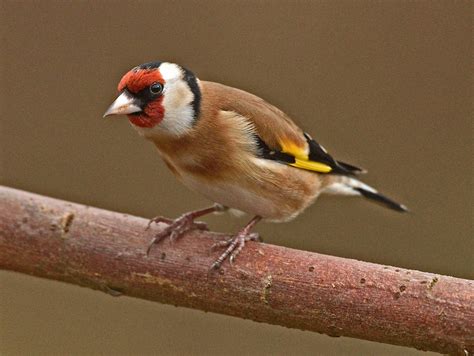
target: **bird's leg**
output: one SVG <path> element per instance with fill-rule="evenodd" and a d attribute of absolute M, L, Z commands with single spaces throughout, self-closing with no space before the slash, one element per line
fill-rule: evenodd
<path fill-rule="evenodd" d="M 222 253 L 218 259 L 212 264 L 211 269 L 218 269 L 228 256 L 229 258 L 229 262 L 233 263 L 238 254 L 239 254 L 245 245 L 245 242 L 250 240 L 255 241 L 261 241 L 258 233 L 250 233 L 250 231 L 262 218 L 259 216 L 255 216 L 249 223 L 234 236 L 228 240 L 219 242 L 213 245 L 212 248 L 221 247 L 227 247 L 224 253 Z"/>
<path fill-rule="evenodd" d="M 196 223 L 193 219 L 215 212 L 224 211 L 228 208 L 219 204 L 215 204 L 212 206 L 204 209 L 188 212 L 174 220 L 161 217 L 156 217 L 150 220 L 147 227 L 147 230 L 152 223 L 158 223 L 163 222 L 169 225 L 165 228 L 152 239 L 147 249 L 147 255 L 149 254 L 151 247 L 165 237 L 169 237 L 172 242 L 186 233 L 186 232 L 197 229 L 200 230 L 208 230 L 206 223 L 197 221 Z"/>

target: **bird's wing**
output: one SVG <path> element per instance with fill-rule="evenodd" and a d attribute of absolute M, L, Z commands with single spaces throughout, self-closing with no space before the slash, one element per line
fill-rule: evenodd
<path fill-rule="evenodd" d="M 323 173 L 354 174 L 363 172 L 363 170 L 352 165 L 337 161 L 319 144 L 300 128 L 282 111 L 257 96 L 241 90 L 210 82 L 201 82 L 207 96 L 212 98 L 214 103 L 218 102 L 220 110 L 227 111 L 232 111 L 248 119 L 255 128 L 256 138 L 259 154 L 263 158 L 273 160 L 302 169 Z"/>

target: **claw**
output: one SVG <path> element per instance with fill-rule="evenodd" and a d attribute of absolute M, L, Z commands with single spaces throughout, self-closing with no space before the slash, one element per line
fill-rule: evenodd
<path fill-rule="evenodd" d="M 164 217 L 158 216 L 156 216 L 148 221 L 147 228 L 146 226 L 145 231 L 148 231 L 153 223 L 157 224 L 159 223 L 163 223 L 170 224 L 174 221 L 172 220 Z"/>
<path fill-rule="evenodd" d="M 218 248 L 221 247 L 225 247 L 229 246 L 232 241 L 232 238 L 229 238 L 231 239 L 220 241 L 219 241 L 213 244 L 210 249 L 213 251 Z"/>
<path fill-rule="evenodd" d="M 248 236 L 248 240 L 246 241 L 252 240 L 250 241 L 263 242 L 263 240 L 259 234 L 257 233 L 250 233 Z"/>
<path fill-rule="evenodd" d="M 165 237 L 169 237 L 170 241 L 173 242 L 175 241 L 186 233 L 192 230 L 208 230 L 207 224 L 203 222 L 194 222 L 194 218 L 198 216 L 203 215 L 202 213 L 206 213 L 211 212 L 211 208 L 210 208 L 197 211 L 184 214 L 180 217 L 174 220 L 158 216 L 150 220 L 146 229 L 148 230 L 152 223 L 158 223 L 163 222 L 169 225 L 166 227 L 151 240 L 150 244 L 147 249 L 147 255 L 149 254 L 152 246 L 157 243 Z"/>
<path fill-rule="evenodd" d="M 204 222 L 196 221 L 198 222 L 194 222 L 194 226 L 195 225 L 197 229 L 205 231 L 209 231 L 209 229 L 206 223 Z"/>
<path fill-rule="evenodd" d="M 259 233 L 246 233 L 245 231 L 236 235 L 230 239 L 224 241 L 220 241 L 211 246 L 211 249 L 215 249 L 217 247 L 227 247 L 227 248 L 212 265 L 210 269 L 218 269 L 222 264 L 226 258 L 229 258 L 229 263 L 232 264 L 234 263 L 236 258 L 245 246 L 245 242 L 250 241 L 260 241 Z"/>
<path fill-rule="evenodd" d="M 154 237 L 150 242 L 147 248 L 146 253 L 147 257 L 149 255 L 151 248 L 155 243 L 156 241 L 156 237 Z"/>
<path fill-rule="evenodd" d="M 170 233 L 169 238 L 170 243 L 174 243 L 176 240 L 178 236 L 178 233 L 175 231 L 174 231 Z M 183 232 L 184 234 L 184 231 Z"/>
<path fill-rule="evenodd" d="M 152 220 L 149 220 L 147 225 L 145 229 L 145 231 L 148 231 L 150 229 L 152 222 Z"/>

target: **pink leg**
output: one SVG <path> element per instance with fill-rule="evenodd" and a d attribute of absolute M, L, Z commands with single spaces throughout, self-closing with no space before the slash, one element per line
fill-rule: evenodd
<path fill-rule="evenodd" d="M 211 269 L 218 269 L 228 256 L 229 258 L 229 262 L 232 264 L 237 256 L 245 246 L 245 242 L 251 240 L 256 241 L 260 240 L 258 233 L 250 233 L 250 231 L 262 218 L 259 216 L 255 216 L 247 225 L 234 236 L 230 239 L 226 241 L 219 242 L 213 245 L 213 248 L 218 247 L 227 247 L 224 253 L 222 253 L 218 259 L 212 264 Z"/>
<path fill-rule="evenodd" d="M 173 241 L 182 236 L 187 232 L 195 229 L 202 230 L 208 230 L 207 225 L 203 222 L 195 222 L 194 219 L 213 212 L 226 210 L 226 208 L 219 204 L 216 204 L 212 206 L 204 209 L 188 212 L 174 220 L 161 217 L 156 217 L 150 220 L 146 229 L 148 229 L 152 223 L 158 223 L 163 222 L 169 225 L 166 228 L 155 236 L 151 241 L 147 249 L 147 255 L 148 255 L 153 245 L 168 236 L 172 242 Z"/>

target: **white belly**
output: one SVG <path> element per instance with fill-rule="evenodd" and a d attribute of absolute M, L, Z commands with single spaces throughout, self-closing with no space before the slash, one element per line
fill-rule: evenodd
<path fill-rule="evenodd" d="M 254 192 L 237 185 L 220 182 L 215 182 L 209 183 L 203 181 L 199 178 L 191 175 L 182 176 L 182 183 L 190 189 L 203 195 L 212 201 L 223 205 L 246 213 L 252 215 L 258 215 L 263 217 L 272 219 L 275 215 L 279 215 L 279 211 L 274 211 L 274 204 L 267 199 L 258 195 Z"/>

